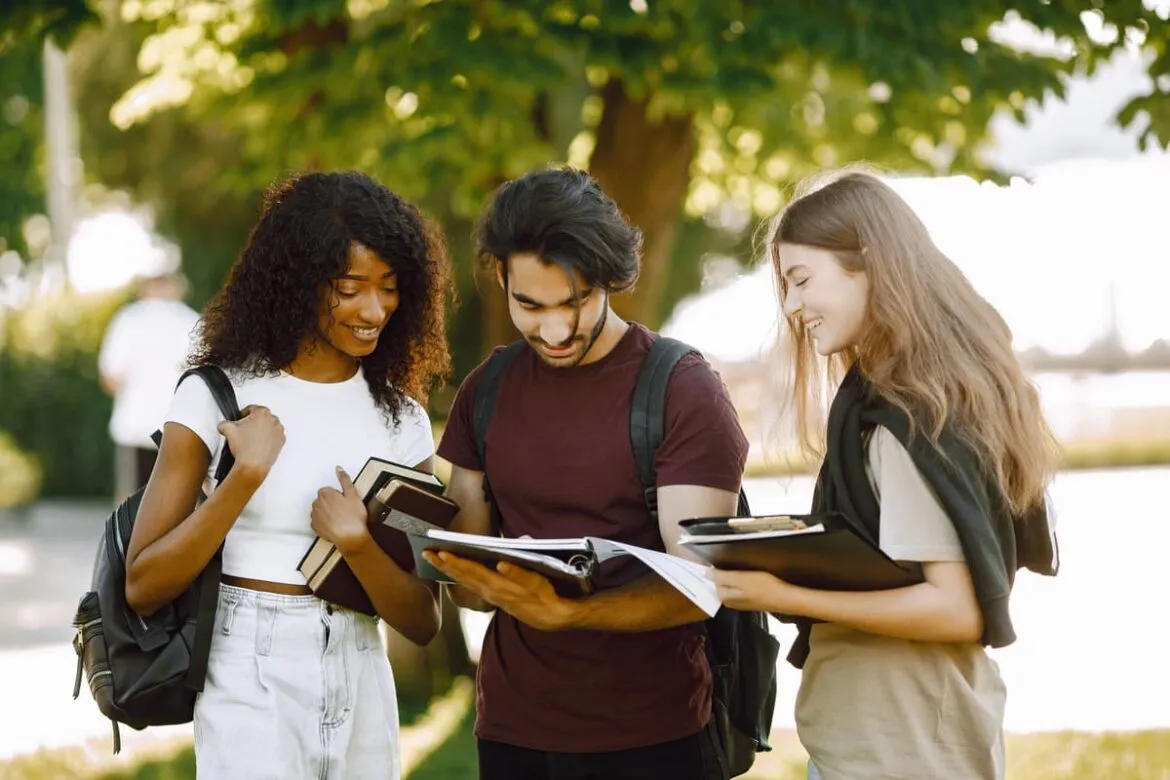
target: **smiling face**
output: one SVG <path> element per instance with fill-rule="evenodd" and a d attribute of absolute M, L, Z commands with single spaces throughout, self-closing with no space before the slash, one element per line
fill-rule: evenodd
<path fill-rule="evenodd" d="M 318 323 L 317 341 L 350 358 L 362 358 L 372 353 L 377 345 L 380 335 L 399 305 L 398 281 L 393 268 L 373 251 L 361 244 L 355 242 L 350 244 L 348 255 L 348 265 L 343 274 L 332 280 L 326 290 Z"/>
<path fill-rule="evenodd" d="M 610 317 L 608 297 L 603 290 L 590 287 L 577 272 L 574 286 L 566 272 L 558 265 L 544 262 L 534 254 L 516 253 L 509 258 L 504 271 L 504 265 L 499 266 L 501 284 L 507 293 L 509 310 L 512 322 L 544 362 L 551 367 L 566 368 L 595 360 L 607 353 L 622 323 L 617 317 Z"/>
<path fill-rule="evenodd" d="M 859 341 L 865 326 L 869 286 L 865 272 L 847 273 L 832 251 L 798 244 L 781 243 L 778 248 L 779 270 L 782 278 L 783 312 L 794 324 L 803 327 L 814 342 L 817 354 L 828 356 L 855 346 Z"/>

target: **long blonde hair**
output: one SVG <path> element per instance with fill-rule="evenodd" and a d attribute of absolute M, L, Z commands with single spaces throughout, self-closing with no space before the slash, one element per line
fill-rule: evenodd
<path fill-rule="evenodd" d="M 781 244 L 795 244 L 830 250 L 847 273 L 865 272 L 869 287 L 865 329 L 857 345 L 826 360 L 819 358 L 798 316 L 785 317 L 791 350 L 789 376 L 798 435 L 805 451 L 823 455 L 825 401 L 830 390 L 854 364 L 878 394 L 908 414 L 912 426 L 920 422 L 935 444 L 946 427 L 979 454 L 987 476 L 997 482 L 1012 513 L 1019 515 L 1039 504 L 1056 466 L 1058 447 L 1043 416 L 1037 392 L 1013 352 L 1011 331 L 999 313 L 977 292 L 956 265 L 937 248 L 917 215 L 893 189 L 867 170 L 852 169 L 809 180 L 798 187 L 795 199 L 770 222 L 766 247 L 773 264 L 782 301 L 787 290 L 780 266 Z"/>

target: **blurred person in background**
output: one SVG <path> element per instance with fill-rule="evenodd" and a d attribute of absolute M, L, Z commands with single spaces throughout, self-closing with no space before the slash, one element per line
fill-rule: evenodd
<path fill-rule="evenodd" d="M 161 425 L 191 347 L 193 331 L 200 316 L 183 301 L 187 291 L 186 279 L 178 272 L 162 272 L 139 280 L 135 300 L 118 309 L 104 335 L 98 360 L 100 382 L 103 389 L 114 401 L 108 430 L 115 445 L 115 503 L 119 503 L 147 482 L 157 455 L 157 448 L 150 437 Z"/>

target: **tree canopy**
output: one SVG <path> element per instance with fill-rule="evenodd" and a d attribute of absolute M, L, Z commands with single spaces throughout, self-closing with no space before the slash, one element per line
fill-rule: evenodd
<path fill-rule="evenodd" d="M 719 226 L 741 227 L 781 206 L 791 181 L 813 169 L 861 159 L 905 172 L 962 172 L 1001 178 L 982 156 L 991 117 L 1004 109 L 1021 117 L 1029 101 L 1062 95 L 1070 73 L 1089 72 L 1123 46 L 1140 44 L 1148 50 L 1153 91 L 1122 108 L 1117 121 L 1140 126 L 1143 146 L 1170 141 L 1170 22 L 1137 0 L 1000 3 L 987 0 L 847 0 L 773 3 L 735 0 L 311 0 L 110 0 L 99 8 L 133 42 L 128 75 L 118 81 L 88 69 L 82 79 L 102 80 L 109 105 L 91 105 L 87 167 L 147 195 L 179 224 L 191 208 L 215 224 L 219 209 L 253 204 L 264 185 L 289 170 L 350 167 L 366 170 L 421 204 L 447 227 L 457 252 L 465 261 L 470 220 L 499 181 L 556 160 L 588 167 L 646 234 L 644 277 L 622 311 L 653 325 L 697 282 L 699 256 Z M 1004 37 L 1013 25 L 1050 36 L 1048 48 L 1017 47 Z M 56 21 L 16 14 L 20 27 L 43 35 Z M 462 262 L 464 292 L 472 293 L 468 262 Z M 229 240 L 238 247 L 243 221 Z M 175 146 L 147 150 L 145 142 Z"/>

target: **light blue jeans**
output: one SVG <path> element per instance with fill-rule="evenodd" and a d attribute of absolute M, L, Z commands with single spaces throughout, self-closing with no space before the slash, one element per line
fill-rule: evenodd
<path fill-rule="evenodd" d="M 237 779 L 398 780 L 400 776 L 397 702 L 391 671 L 373 618 L 329 605 L 313 596 L 281 596 L 221 584 L 206 684 L 196 703 L 194 719 L 196 770 L 199 780 Z"/>

